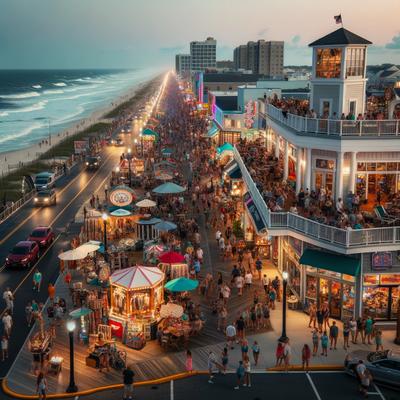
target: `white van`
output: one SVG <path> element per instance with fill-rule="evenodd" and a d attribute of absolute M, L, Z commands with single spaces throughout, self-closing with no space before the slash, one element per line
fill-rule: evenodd
<path fill-rule="evenodd" d="M 35 176 L 34 184 L 37 191 L 49 189 L 54 187 L 55 185 L 55 173 L 51 172 L 41 172 Z"/>

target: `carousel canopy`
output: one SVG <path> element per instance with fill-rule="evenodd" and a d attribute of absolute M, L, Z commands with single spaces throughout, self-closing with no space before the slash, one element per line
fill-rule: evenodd
<path fill-rule="evenodd" d="M 116 285 L 121 286 L 127 289 L 135 289 L 152 287 L 164 280 L 164 274 L 158 267 L 140 266 L 136 266 L 116 271 L 110 276 L 110 283 Z"/>
<path fill-rule="evenodd" d="M 172 182 L 168 182 L 161 185 L 160 185 L 154 189 L 153 188 L 153 192 L 160 194 L 175 194 L 180 193 L 185 191 L 186 189 L 181 186 L 176 184 Z"/>
<path fill-rule="evenodd" d="M 169 264 L 184 263 L 185 261 L 185 259 L 183 255 L 179 253 L 171 251 L 168 252 L 163 254 L 159 257 L 159 261 L 162 263 Z"/>
<path fill-rule="evenodd" d="M 197 280 L 192 280 L 184 277 L 180 277 L 180 278 L 175 279 L 168 282 L 164 287 L 166 289 L 172 292 L 180 292 L 191 291 L 197 288 L 199 283 Z"/>
<path fill-rule="evenodd" d="M 131 212 L 125 209 L 120 208 L 111 212 L 110 215 L 118 217 L 123 217 L 130 216 L 131 214 Z"/>
<path fill-rule="evenodd" d="M 136 206 L 142 208 L 148 208 L 153 207 L 157 205 L 153 200 L 148 199 L 144 199 L 136 203 Z"/>
<path fill-rule="evenodd" d="M 177 225 L 171 222 L 167 221 L 161 221 L 154 226 L 155 229 L 166 232 L 174 230 L 177 228 Z"/>

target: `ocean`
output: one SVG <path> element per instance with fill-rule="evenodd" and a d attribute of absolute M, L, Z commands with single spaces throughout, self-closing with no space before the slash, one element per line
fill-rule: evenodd
<path fill-rule="evenodd" d="M 125 93 L 128 89 L 155 76 L 159 72 L 154 69 L 119 70 L 86 70 L 0 70 L 0 152 L 15 150 L 28 147 L 48 137 L 49 133 L 54 134 L 65 129 L 81 119 L 87 117 L 94 111 L 110 106 L 114 99 Z"/>

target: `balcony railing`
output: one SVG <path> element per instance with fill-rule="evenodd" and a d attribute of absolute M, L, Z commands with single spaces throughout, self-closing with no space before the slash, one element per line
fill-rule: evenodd
<path fill-rule="evenodd" d="M 271 212 L 267 206 L 263 198 L 248 171 L 238 151 L 235 146 L 234 151 L 234 156 L 241 170 L 243 179 L 268 229 L 283 229 L 294 232 L 303 234 L 308 237 L 317 241 L 331 244 L 344 249 L 359 248 L 379 245 L 400 244 L 400 226 L 372 228 L 355 230 L 347 230 L 320 223 L 290 212 Z"/>
<path fill-rule="evenodd" d="M 400 135 L 400 120 L 362 120 L 358 121 L 311 118 L 304 117 L 284 112 L 280 109 L 270 104 L 266 104 L 266 115 L 272 119 L 304 135 L 311 134 L 316 134 L 337 137 L 355 137 L 359 136 L 364 137 L 391 137 Z"/>

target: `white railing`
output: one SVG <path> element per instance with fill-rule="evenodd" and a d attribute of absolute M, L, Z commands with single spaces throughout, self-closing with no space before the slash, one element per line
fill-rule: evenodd
<path fill-rule="evenodd" d="M 353 137 L 357 136 L 368 137 L 383 137 L 387 136 L 391 137 L 400 135 L 400 120 L 362 120 L 358 121 L 346 120 L 338 120 L 314 118 L 308 118 L 288 113 L 270 104 L 266 104 L 266 115 L 282 124 L 287 126 L 300 133 L 305 134 L 317 134 L 331 136 Z"/>
<path fill-rule="evenodd" d="M 241 170 L 243 179 L 268 229 L 286 229 L 293 232 L 301 233 L 308 237 L 318 241 L 332 244 L 345 249 L 371 246 L 400 243 L 400 226 L 373 228 L 354 230 L 347 230 L 320 223 L 290 212 L 271 212 L 268 208 L 256 185 L 251 177 L 243 160 L 235 146 L 234 151 L 234 157 Z"/>

